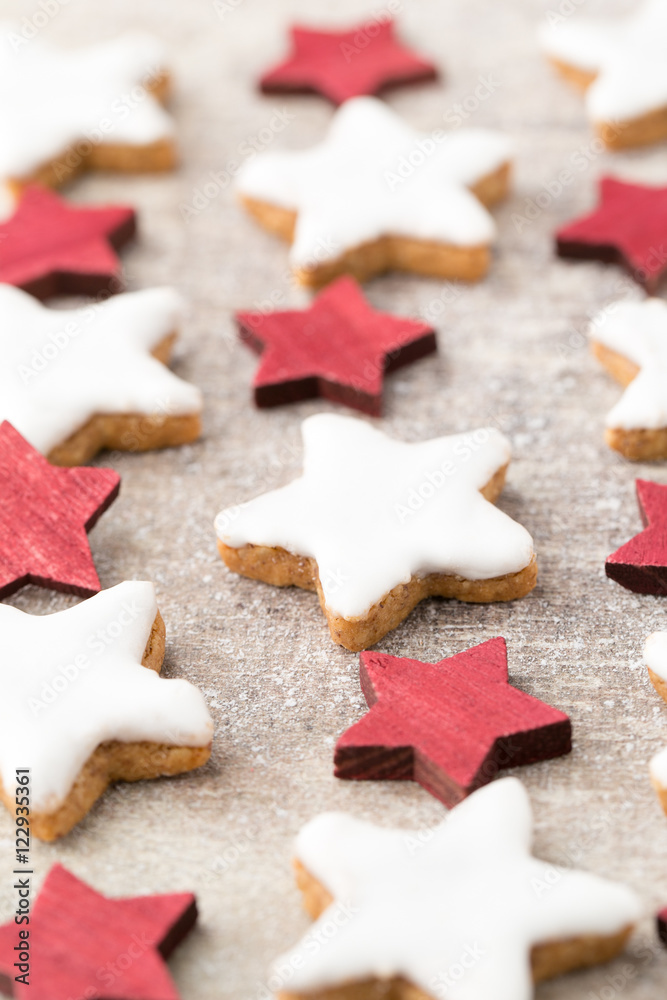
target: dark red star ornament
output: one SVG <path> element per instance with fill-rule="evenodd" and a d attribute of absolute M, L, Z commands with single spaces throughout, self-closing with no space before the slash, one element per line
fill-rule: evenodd
<path fill-rule="evenodd" d="M 390 19 L 383 21 L 372 19 L 346 31 L 326 31 L 297 26 L 290 28 L 292 51 L 287 59 L 264 74 L 259 82 L 264 93 L 319 93 L 337 105 L 353 97 L 376 94 L 387 87 L 437 78 L 437 70 L 433 65 L 399 43 L 394 34 L 394 22 Z"/>
<path fill-rule="evenodd" d="M 334 754 L 335 775 L 340 778 L 362 780 L 414 780 L 450 808 L 495 776 L 501 768 L 530 764 L 566 754 L 571 750 L 571 724 L 568 716 L 509 684 L 505 639 L 495 638 L 434 664 L 367 651 L 360 654 L 361 686 L 371 711 L 339 737 Z"/>
<path fill-rule="evenodd" d="M 110 899 L 97 892 L 58 863 L 48 873 L 32 909 L 29 924 L 18 925 L 13 921 L 0 927 L 0 991 L 20 1000 L 180 1000 L 165 960 L 193 927 L 197 918 L 195 895 L 184 893 Z M 29 966 L 27 983 L 14 978 L 22 973 L 20 965 Z M 28 928 L 29 938 L 20 938 L 20 931 Z"/>
<path fill-rule="evenodd" d="M 376 416 L 381 414 L 383 375 L 437 350 L 434 329 L 422 322 L 374 310 L 364 297 L 358 284 L 351 277 L 342 277 L 327 287 L 306 310 L 277 311 L 272 313 L 242 312 L 236 315 L 241 339 L 262 356 L 253 382 L 255 403 L 259 407 L 269 407 L 320 396 Z"/>
<path fill-rule="evenodd" d="M 562 227 L 556 234 L 557 250 L 560 257 L 618 263 L 625 267 L 636 281 L 649 291 L 654 291 L 667 269 L 667 187 L 652 187 L 624 182 L 612 177 L 603 177 L 599 184 L 600 203 L 594 211 Z"/>
<path fill-rule="evenodd" d="M 656 919 L 658 934 L 663 945 L 667 946 L 667 907 L 658 912 Z"/>
<path fill-rule="evenodd" d="M 123 287 L 120 262 L 115 252 L 135 235 L 136 215 L 133 208 L 125 206 L 95 206 L 73 205 L 48 189 L 33 185 L 24 189 L 13 214 L 0 225 L 0 282 L 18 287 L 41 299 L 60 294 L 100 295 L 120 291 Z"/>
<path fill-rule="evenodd" d="M 667 596 L 667 487 L 650 481 L 638 479 L 635 484 L 639 509 L 645 529 L 609 556 L 605 564 L 606 575 L 624 587 L 637 593 Z"/>
<path fill-rule="evenodd" d="M 53 466 L 21 436 L 9 422 L 5 421 L 0 424 L 0 598 L 4 598 L 29 583 L 52 589 L 89 597 L 101 589 L 86 534 L 119 494 L 120 476 L 112 469 L 75 467 L 65 468 Z"/>

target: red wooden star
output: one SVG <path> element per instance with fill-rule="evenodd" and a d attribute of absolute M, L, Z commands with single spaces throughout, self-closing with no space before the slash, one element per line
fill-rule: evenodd
<path fill-rule="evenodd" d="M 29 185 L 23 192 L 12 216 L 0 225 L 0 282 L 17 286 L 41 299 L 58 294 L 82 294 L 93 295 L 119 291 L 122 287 L 120 264 L 115 252 L 135 234 L 137 216 L 132 208 L 124 206 L 93 207 L 70 204 L 49 189 Z"/>
<path fill-rule="evenodd" d="M 568 716 L 509 684 L 505 639 L 495 638 L 434 664 L 366 651 L 360 655 L 361 686 L 371 711 L 339 737 L 334 754 L 335 776 L 348 779 L 412 779 L 450 807 L 495 776 L 499 769 L 538 762 L 568 753 L 571 748 L 571 724 Z"/>
<path fill-rule="evenodd" d="M 645 529 L 609 556 L 605 563 L 606 575 L 628 589 L 638 593 L 667 596 L 667 486 L 644 480 L 638 479 L 635 484 L 640 513 Z"/>
<path fill-rule="evenodd" d="M 627 183 L 611 177 L 605 177 L 600 180 L 600 204 L 596 210 L 562 227 L 556 234 L 558 255 L 562 257 L 620 263 L 625 266 L 635 280 L 649 291 L 654 290 L 667 269 L 667 187 L 659 188 Z"/>
<path fill-rule="evenodd" d="M 370 20 L 348 31 L 324 31 L 295 26 L 290 29 L 292 52 L 286 60 L 264 74 L 259 84 L 265 93 L 320 93 L 337 105 L 355 96 L 376 94 L 385 87 L 437 78 L 437 70 L 433 65 L 400 44 L 395 37 L 393 21 Z"/>
<path fill-rule="evenodd" d="M 9 422 L 3 421 L 0 427 L 0 597 L 4 598 L 28 583 L 88 597 L 100 591 L 100 583 L 95 569 L 86 534 L 118 495 L 121 479 L 114 470 L 101 468 L 62 468 L 53 466 L 21 436 Z"/>
<path fill-rule="evenodd" d="M 318 396 L 350 406 L 372 415 L 380 416 L 382 404 L 383 375 L 437 350 L 435 334 L 427 324 L 377 311 L 370 306 L 357 283 L 349 277 L 342 277 L 327 287 L 307 310 L 280 311 L 271 313 L 243 312 L 236 315 L 241 339 L 263 356 L 253 381 L 255 402 L 258 407 L 269 407 Z"/>
<path fill-rule="evenodd" d="M 30 923 L 18 925 L 13 921 L 0 927 L 0 989 L 19 1000 L 178 1000 L 179 995 L 164 961 L 194 926 L 197 916 L 195 896 L 188 893 L 109 899 L 93 889 L 57 863 L 49 871 L 30 914 Z M 14 978 L 23 971 L 14 964 L 29 955 L 28 985 Z M 29 938 L 19 938 L 20 931 L 28 929 Z M 15 874 L 16 882 L 23 877 Z"/>

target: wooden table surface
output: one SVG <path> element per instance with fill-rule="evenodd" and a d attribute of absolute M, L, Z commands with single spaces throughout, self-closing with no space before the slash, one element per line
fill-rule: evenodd
<path fill-rule="evenodd" d="M 331 776 L 334 739 L 363 712 L 357 656 L 333 645 L 314 595 L 273 588 L 228 574 L 217 555 L 212 520 L 219 509 L 291 480 L 301 468 L 300 420 L 311 413 L 340 409 L 316 401 L 259 413 L 252 407 L 249 385 L 257 359 L 237 341 L 231 313 L 273 301 L 285 307 L 308 301 L 288 280 L 286 247 L 257 227 L 238 207 L 224 171 L 255 148 L 305 148 L 322 137 L 333 112 L 318 97 L 270 98 L 257 94 L 253 81 L 282 53 L 289 21 L 352 24 L 373 7 L 350 0 L 221 0 L 217 8 L 208 0 L 70 0 L 40 32 L 43 38 L 74 46 L 141 26 L 163 37 L 171 49 L 182 166 L 172 175 L 140 177 L 86 176 L 67 191 L 74 200 L 131 202 L 140 210 L 141 239 L 124 256 L 129 289 L 173 283 L 191 303 L 174 369 L 205 392 L 204 437 L 193 446 L 136 456 L 112 454 L 99 459 L 122 474 L 121 497 L 90 534 L 103 587 L 131 578 L 154 580 L 167 629 L 166 675 L 185 676 L 205 692 L 217 725 L 211 763 L 191 776 L 113 788 L 69 837 L 33 850 L 39 880 L 57 859 L 110 895 L 194 889 L 200 902 L 201 923 L 170 963 L 184 1000 L 262 1000 L 269 963 L 308 927 L 290 871 L 291 844 L 302 823 L 324 809 L 342 809 L 379 823 L 421 828 L 438 822 L 443 805 L 413 784 L 342 783 Z M 626 956 L 606 967 L 556 980 L 537 989 L 538 1000 L 656 999 L 667 982 L 667 954 L 658 945 L 651 914 L 667 901 L 667 823 L 648 780 L 648 761 L 667 741 L 667 708 L 650 685 L 640 657 L 645 636 L 667 625 L 666 603 L 627 592 L 604 577 L 604 558 L 641 527 L 633 492 L 636 475 L 667 482 L 665 467 L 631 465 L 605 448 L 603 418 L 621 391 L 588 354 L 585 333 L 588 316 L 620 296 L 639 294 L 615 267 L 557 261 L 551 244 L 554 228 L 594 204 L 596 178 L 606 172 L 667 184 L 665 146 L 621 155 L 600 154 L 587 124 L 580 95 L 556 78 L 538 52 L 535 35 L 548 6 L 525 0 L 399 0 L 402 35 L 445 69 L 441 82 L 392 92 L 387 102 L 417 128 L 439 128 L 484 79 L 491 94 L 471 110 L 466 124 L 503 129 L 516 143 L 515 193 L 496 213 L 500 235 L 490 276 L 471 288 L 403 275 L 386 276 L 367 285 L 368 298 L 379 308 L 430 318 L 437 328 L 440 352 L 388 378 L 384 430 L 413 441 L 493 423 L 511 438 L 514 456 L 501 506 L 534 534 L 540 569 L 539 584 L 530 596 L 514 603 L 482 606 L 427 600 L 379 646 L 392 654 L 435 660 L 497 635 L 506 636 L 512 682 L 572 715 L 575 748 L 569 757 L 519 771 L 534 801 L 537 853 L 559 864 L 576 865 L 635 886 L 648 914 Z M 0 815 L 0 850 L 7 863 L 0 879 L 0 920 L 13 912 L 11 821 Z M 38 615 L 66 608 L 73 599 L 27 588 L 11 602 Z M 19 19 L 40 9 L 36 1 L 2 0 L 0 12 Z M 559 191 L 553 179 L 576 163 L 573 180 Z M 587 10 L 623 10 L 633 5 L 589 2 Z M 194 215 L 183 210 L 209 185 Z"/>

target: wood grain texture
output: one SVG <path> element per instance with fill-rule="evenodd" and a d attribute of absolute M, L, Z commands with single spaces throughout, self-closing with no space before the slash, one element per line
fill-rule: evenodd
<path fill-rule="evenodd" d="M 193 928 L 197 919 L 196 899 L 192 892 L 110 899 L 96 891 L 60 864 L 55 864 L 49 871 L 34 902 L 30 921 L 28 945 L 30 960 L 29 984 L 12 981 L 19 973 L 15 968 L 20 928 L 13 921 L 0 927 L 0 989 L 19 1000 L 72 1000 L 76 998 L 95 998 L 99 1000 L 179 1000 L 179 993 L 164 962 Z"/>
<path fill-rule="evenodd" d="M 227 163 L 243 161 L 258 147 L 272 151 L 309 148 L 325 135 L 333 111 L 323 99 L 257 94 L 257 75 L 284 54 L 285 32 L 292 21 L 348 26 L 361 17 L 358 0 L 250 0 L 184 4 L 181 0 L 90 0 L 63 5 L 39 36 L 64 46 L 88 44 L 139 26 L 165 39 L 173 68 L 175 128 L 184 154 L 178 172 L 148 178 L 88 172 L 66 192 L 77 203 L 136 205 L 143 237 L 123 253 L 131 288 L 174 283 L 191 301 L 175 360 L 176 373 L 205 390 L 204 433 L 196 443 L 168 451 L 98 456 L 123 476 L 122 494 L 91 536 L 102 586 L 133 578 L 154 580 L 168 631 L 164 673 L 184 676 L 205 692 L 217 727 L 210 763 L 186 776 L 110 787 L 84 822 L 59 842 L 32 845 L 37 887 L 56 859 L 110 897 L 196 889 L 202 922 L 169 963 L 184 1000 L 267 1000 L 269 964 L 309 930 L 290 869 L 295 834 L 317 813 L 334 808 L 383 825 L 428 830 L 445 816 L 444 806 L 414 782 L 353 782 L 332 777 L 335 739 L 368 709 L 359 684 L 359 656 L 333 644 L 314 594 L 294 588 L 270 588 L 224 570 L 210 526 L 219 510 L 292 481 L 302 469 L 301 420 L 337 405 L 319 399 L 264 411 L 253 407 L 248 388 L 258 361 L 239 341 L 232 314 L 239 310 L 302 309 L 310 296 L 291 281 L 285 244 L 262 232 L 238 205 Z M 628 883 L 641 892 L 647 915 L 625 953 L 610 965 L 545 982 L 537 1000 L 601 1000 L 623 978 L 616 1000 L 658 1000 L 667 988 L 667 954 L 657 943 L 654 914 L 667 902 L 667 821 L 648 778 L 647 761 L 665 745 L 665 710 L 640 662 L 644 640 L 665 624 L 662 599 L 632 593 L 605 577 L 604 559 L 639 530 L 634 483 L 637 476 L 667 483 L 667 466 L 629 463 L 603 443 L 600 418 L 618 401 L 619 388 L 588 353 L 588 320 L 637 285 L 613 266 L 556 259 L 552 237 L 558 226 L 591 210 L 600 174 L 612 172 L 648 184 L 667 184 L 664 145 L 630 155 L 599 153 L 579 95 L 552 71 L 535 41 L 548 7 L 519 0 L 418 0 L 399 11 L 401 37 L 447 70 L 445 82 L 387 92 L 389 104 L 416 129 L 451 128 L 443 114 L 473 107 L 460 126 L 499 129 L 516 143 L 514 193 L 494 214 L 499 232 L 495 260 L 486 279 L 472 286 L 394 273 L 363 286 L 374 308 L 423 319 L 437 329 L 439 353 L 386 379 L 381 430 L 412 442 L 490 423 L 512 441 L 511 480 L 498 505 L 534 536 L 541 568 L 537 586 L 528 599 L 486 606 L 426 599 L 381 645 L 383 653 L 433 662 L 500 634 L 509 642 L 512 683 L 569 714 L 575 736 L 572 754 L 515 771 L 528 789 L 537 815 L 536 855 Z M 12 919 L 16 904 L 8 867 L 14 824 L 0 809 L 0 923 Z M 60 611 L 79 598 L 27 586 L 7 600 L 32 614 Z M 3 0 L 4 14 L 22 24 L 26 0 Z M 487 100 L 473 99 L 481 75 L 498 85 Z M 567 167 L 573 178 L 553 197 L 546 189 Z M 280 133 L 270 129 L 284 109 L 293 117 Z M 194 203 L 198 211 L 184 222 L 181 206 Z M 629 0 L 607 0 L 621 14 Z"/>
<path fill-rule="evenodd" d="M 14 285 L 42 299 L 57 295 L 81 294 L 94 296 L 121 291 L 123 287 L 122 270 L 116 252 L 134 236 L 136 231 L 136 213 L 130 206 L 82 206 L 72 204 L 46 188 L 30 185 L 21 192 L 13 214 L 0 225 L 0 282 Z"/>
<path fill-rule="evenodd" d="M 21 436 L 7 420 L 0 425 L 0 598 L 4 598 L 29 583 L 86 597 L 96 594 L 101 588 L 86 535 L 119 494 L 120 476 L 111 469 L 55 468 Z"/>
<path fill-rule="evenodd" d="M 372 652 L 363 652 L 360 657 L 360 684 L 371 711 L 339 737 L 334 752 L 334 772 L 337 778 L 361 780 L 413 780 L 450 807 L 495 777 L 501 769 L 535 763 L 571 752 L 571 724 L 567 715 L 518 690 L 509 683 L 505 639 L 495 638 L 434 664 Z"/>
<path fill-rule="evenodd" d="M 381 415 L 383 375 L 436 351 L 437 347 L 434 330 L 426 323 L 382 312 L 371 307 L 358 284 L 350 277 L 341 277 L 318 295 L 308 309 L 270 312 L 242 312 L 235 314 L 241 339 L 262 356 L 253 380 L 255 404 L 260 407 L 269 407 L 316 397 L 338 402 L 374 416 Z"/>
<path fill-rule="evenodd" d="M 667 486 L 639 478 L 636 482 L 637 499 L 644 530 L 618 549 L 607 558 L 605 567 L 606 575 L 631 591 L 642 594 L 667 595 Z"/>
<path fill-rule="evenodd" d="M 291 51 L 287 59 L 263 74 L 260 80 L 260 88 L 266 93 L 319 93 L 338 105 L 355 96 L 373 95 L 390 87 L 435 79 L 438 75 L 436 67 L 400 43 L 396 35 L 394 22 L 385 15 L 370 19 L 344 31 L 318 30 L 297 26 L 290 28 Z"/>

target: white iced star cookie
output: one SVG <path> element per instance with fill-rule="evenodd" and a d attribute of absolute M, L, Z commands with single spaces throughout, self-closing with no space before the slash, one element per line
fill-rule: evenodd
<path fill-rule="evenodd" d="M 644 658 L 652 684 L 666 703 L 667 701 L 667 632 L 662 631 L 651 634 L 647 639 L 644 646 Z M 650 762 L 649 768 L 651 780 L 664 810 L 667 814 L 667 748 L 655 755 Z"/>
<path fill-rule="evenodd" d="M 508 190 L 510 145 L 502 135 L 484 130 L 421 133 L 408 126 L 383 102 L 370 96 L 347 100 L 335 114 L 326 140 L 309 150 L 294 152 L 266 152 L 247 162 L 238 175 L 237 187 L 244 204 L 267 228 L 292 242 L 290 260 L 300 282 L 317 287 L 344 272 L 363 280 L 392 268 L 449 278 L 476 280 L 487 271 L 496 225 L 484 206 L 503 198 Z"/>
<path fill-rule="evenodd" d="M 276 585 L 295 585 L 317 591 L 334 640 L 351 650 L 365 649 L 398 625 L 422 599 L 434 595 L 476 602 L 507 600 L 526 595 L 535 585 L 537 570 L 531 537 L 525 529 L 492 505 L 502 489 L 511 452 L 507 440 L 496 430 L 488 428 L 413 444 L 392 440 L 360 419 L 320 413 L 305 420 L 302 426 L 304 445 L 303 476 L 286 486 L 219 513 L 216 522 L 219 550 L 230 570 Z"/>
<path fill-rule="evenodd" d="M 18 25 L 4 23 L 0 25 L 0 178 L 19 186 L 34 180 L 52 186 L 59 185 L 81 170 L 90 168 L 137 171 L 170 169 L 176 161 L 172 121 L 158 102 L 167 96 L 169 82 L 162 45 L 155 39 L 142 34 L 130 34 L 85 48 L 63 50 L 52 47 L 39 37 L 27 40 Z"/>
<path fill-rule="evenodd" d="M 531 1000 L 534 982 L 610 959 L 622 949 L 642 911 L 634 891 L 597 876 L 540 861 L 531 856 L 532 820 L 529 798 L 518 778 L 504 778 L 480 789 L 453 809 L 441 824 L 429 832 L 382 828 L 341 813 L 323 813 L 305 826 L 297 839 L 295 865 L 306 908 L 318 922 L 295 949 L 278 960 L 269 981 L 281 1000 L 349 1000 L 370 1000 L 392 987 L 391 996 L 401 1000 Z"/>
<path fill-rule="evenodd" d="M 588 114 L 606 144 L 613 149 L 652 143 L 667 138 L 667 61 L 664 56 L 667 43 L 667 4 L 662 0 L 645 0 L 634 13 L 624 18 L 610 19 L 571 18 L 567 15 L 551 15 L 553 21 L 542 30 L 540 38 L 543 48 L 552 61 L 568 79 L 587 91 L 586 102 Z"/>
<path fill-rule="evenodd" d="M 602 311 L 592 322 L 590 330 L 591 345 L 594 355 L 621 384 L 628 387 L 619 401 L 606 417 L 606 438 L 608 445 L 632 460 L 667 459 L 667 304 L 660 299 L 650 298 L 640 302 L 629 301 L 616 303 Z"/>
<path fill-rule="evenodd" d="M 165 645 L 165 631 L 151 582 L 124 582 L 60 613 L 33 617 L 11 606 L 0 604 L 0 629 L 3 638 L 0 677 L 0 797 L 12 814 L 15 809 L 16 770 L 30 768 L 30 830 L 38 837 L 49 841 L 68 832 L 87 812 L 112 781 L 155 777 L 183 772 L 205 763 L 210 754 L 212 722 L 202 694 L 185 680 L 159 678 Z"/>
<path fill-rule="evenodd" d="M 183 300 L 172 288 L 158 288 L 123 294 L 74 310 L 50 310 L 25 292 L 8 285 L 0 285 L 0 420 L 7 420 L 55 465 L 78 465 L 88 460 L 104 447 L 137 451 L 194 441 L 201 432 L 201 395 L 198 389 L 178 378 L 166 367 L 184 312 Z"/>

